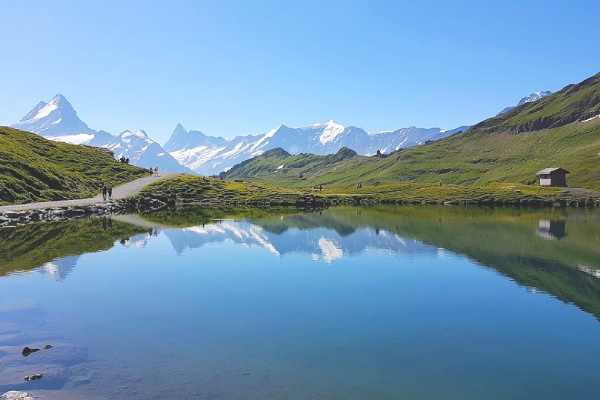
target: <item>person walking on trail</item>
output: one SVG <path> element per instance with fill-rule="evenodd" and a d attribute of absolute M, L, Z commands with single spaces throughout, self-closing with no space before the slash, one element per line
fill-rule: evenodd
<path fill-rule="evenodd" d="M 113 188 L 112 187 L 108 187 L 107 192 L 108 192 L 108 196 L 109 200 L 112 200 L 112 192 Z"/>
<path fill-rule="evenodd" d="M 439 181 L 439 185 L 441 188 L 442 184 L 442 180 Z"/>
<path fill-rule="evenodd" d="M 155 174 L 156 177 L 160 176 L 158 174 L 158 169 L 159 171 L 158 166 L 156 166 L 154 170 Z"/>
<path fill-rule="evenodd" d="M 103 200 L 106 201 L 107 197 L 108 188 L 104 185 L 103 184 L 102 191 Z"/>
<path fill-rule="evenodd" d="M 153 171 L 152 167 L 149 167 L 148 172 L 149 170 L 150 177 L 154 176 L 153 175 Z"/>

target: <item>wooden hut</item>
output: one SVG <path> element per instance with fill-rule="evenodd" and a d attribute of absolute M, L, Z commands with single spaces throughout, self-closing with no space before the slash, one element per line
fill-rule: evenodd
<path fill-rule="evenodd" d="M 540 186 L 563 187 L 567 187 L 566 176 L 570 172 L 564 169 L 559 167 L 553 168 L 547 168 L 538 172 L 537 174 L 539 177 L 539 182 Z"/>

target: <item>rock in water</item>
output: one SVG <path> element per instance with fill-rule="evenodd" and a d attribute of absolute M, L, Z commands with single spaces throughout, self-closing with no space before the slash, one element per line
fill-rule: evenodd
<path fill-rule="evenodd" d="M 40 350 L 38 349 L 32 349 L 28 347 L 25 347 L 22 352 L 22 355 L 25 357 L 29 356 L 29 355 L 38 351 Z"/>
<path fill-rule="evenodd" d="M 1 397 L 2 400 L 35 400 L 35 397 L 25 392 L 14 391 L 11 391 L 4 393 Z"/>

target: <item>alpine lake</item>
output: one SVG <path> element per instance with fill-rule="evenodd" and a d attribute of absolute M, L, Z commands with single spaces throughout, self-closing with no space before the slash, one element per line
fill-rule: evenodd
<path fill-rule="evenodd" d="M 23 390 L 45 399 L 571 399 L 600 398 L 600 211 L 581 209 L 533 209 L 448 206 L 373 206 L 365 207 L 338 207 L 317 211 L 182 208 L 142 214 L 33 224 L 0 229 L 0 394 L 10 390 Z"/>

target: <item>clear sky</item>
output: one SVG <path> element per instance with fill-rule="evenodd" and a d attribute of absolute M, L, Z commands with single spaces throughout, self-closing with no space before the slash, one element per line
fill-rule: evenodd
<path fill-rule="evenodd" d="M 324 122 L 331 118 L 340 124 L 359 126 L 371 132 L 411 126 L 451 128 L 480 121 L 517 102 L 522 97 L 537 90 L 557 90 L 570 83 L 576 83 L 600 71 L 600 1 L 540 1 L 324 1 L 138 1 L 49 1 L 5 0 L 0 2 L 0 125 L 16 122 L 41 100 L 48 101 L 54 94 L 63 93 L 89 127 L 117 134 L 124 130 L 144 129 L 153 138 L 164 144 L 177 124 L 209 134 L 230 137 L 238 134 L 264 133 L 281 124 L 295 127 Z"/>

